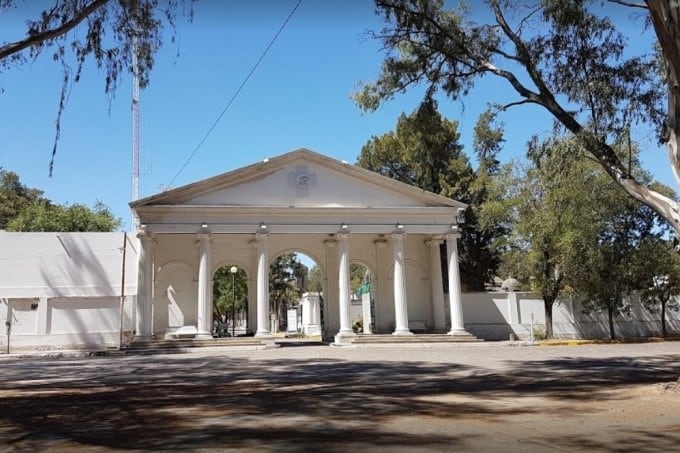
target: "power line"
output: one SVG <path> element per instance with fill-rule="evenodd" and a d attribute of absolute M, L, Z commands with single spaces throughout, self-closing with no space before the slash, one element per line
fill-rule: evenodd
<path fill-rule="evenodd" d="M 233 103 L 262 61 L 277 39 L 302 2 L 302 0 L 298 0 L 297 2 L 287 17 L 271 40 L 241 84 L 230 99 L 225 107 L 210 127 L 193 151 L 186 160 L 180 169 L 170 182 L 166 187 L 170 187 L 185 168 L 201 147 Z"/>

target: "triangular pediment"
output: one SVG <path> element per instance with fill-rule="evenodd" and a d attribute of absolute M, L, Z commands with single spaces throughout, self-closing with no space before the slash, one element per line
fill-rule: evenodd
<path fill-rule="evenodd" d="M 306 149 L 300 149 L 295 151 L 201 181 L 171 190 L 131 203 L 133 209 L 149 206 L 163 205 L 257 207 L 347 208 L 466 207 L 462 203 L 419 189 L 350 164 L 336 160 Z"/>

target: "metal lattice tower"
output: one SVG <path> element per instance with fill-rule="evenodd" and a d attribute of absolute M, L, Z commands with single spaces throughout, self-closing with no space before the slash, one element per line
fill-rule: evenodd
<path fill-rule="evenodd" d="M 132 115 L 132 201 L 139 200 L 139 178 L 140 174 L 139 169 L 139 106 L 140 95 L 139 72 L 136 39 L 133 46 L 132 65 L 132 70 L 133 74 L 132 83 L 132 101 L 131 105 Z M 137 219 L 132 215 L 132 227 L 136 230 L 138 226 Z"/>

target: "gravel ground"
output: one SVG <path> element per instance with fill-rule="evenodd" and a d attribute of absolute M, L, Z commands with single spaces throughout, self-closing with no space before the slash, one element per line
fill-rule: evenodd
<path fill-rule="evenodd" d="M 520 347 L 494 343 L 437 346 L 336 348 L 325 346 L 287 346 L 270 350 L 238 351 L 225 348 L 169 355 L 104 357 L 98 358 L 4 357 L 0 362 L 0 451 L 110 451 L 114 450 L 269 451 L 344 451 L 355 448 L 376 451 L 569 451 L 680 451 L 680 342 L 661 343 L 543 347 Z"/>

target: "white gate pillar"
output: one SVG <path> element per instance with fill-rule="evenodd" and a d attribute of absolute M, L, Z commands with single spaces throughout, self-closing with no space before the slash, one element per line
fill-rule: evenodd
<path fill-rule="evenodd" d="M 394 271 L 394 293 L 395 315 L 395 330 L 392 335 L 412 335 L 408 325 L 407 295 L 406 288 L 406 278 L 403 247 L 403 239 L 406 234 L 400 233 L 391 234 L 393 249 Z"/>
<path fill-rule="evenodd" d="M 138 257 L 138 288 L 136 302 L 135 336 L 134 341 L 146 341 L 151 340 L 153 336 L 152 327 L 153 268 L 153 252 L 154 240 L 152 234 L 145 231 L 140 231 L 137 235 L 140 242 L 140 249 Z"/>
<path fill-rule="evenodd" d="M 212 303 L 212 289 L 210 284 L 211 280 L 210 271 L 211 267 L 210 250 L 210 240 L 212 235 L 209 233 L 197 233 L 199 250 L 198 294 L 197 338 L 212 338 L 212 318 L 213 312 Z"/>
<path fill-rule="evenodd" d="M 268 233 L 256 233 L 257 249 L 257 284 L 256 288 L 257 304 L 257 326 L 256 337 L 267 337 L 271 336 L 270 330 L 269 309 L 269 278 Z"/>
<path fill-rule="evenodd" d="M 347 343 L 347 337 L 355 337 L 350 321 L 351 306 L 350 273 L 349 244 L 350 233 L 340 233 L 336 235 L 338 242 L 338 255 L 339 267 L 338 271 L 339 289 L 338 297 L 339 305 L 340 327 L 339 331 L 335 338 L 335 343 Z"/>
<path fill-rule="evenodd" d="M 440 258 L 440 245 L 443 241 L 437 237 L 424 242 L 430 247 L 430 267 L 432 302 L 433 313 L 435 330 L 442 331 L 446 330 L 445 308 L 443 288 L 442 274 Z"/>
<path fill-rule="evenodd" d="M 453 335 L 465 333 L 464 324 L 462 303 L 460 282 L 459 263 L 457 242 L 458 234 L 447 234 L 446 238 L 447 254 L 449 293 L 451 324 L 451 328 L 448 334 Z"/>

